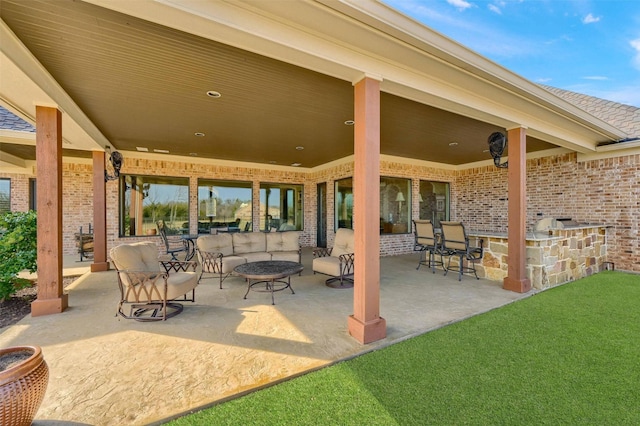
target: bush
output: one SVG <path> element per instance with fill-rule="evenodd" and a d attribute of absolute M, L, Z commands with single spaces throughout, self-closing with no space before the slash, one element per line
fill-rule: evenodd
<path fill-rule="evenodd" d="M 35 211 L 27 212 L 13 212 L 7 213 L 0 217 L 0 229 L 4 230 L 0 238 L 0 259 L 2 259 L 2 266 L 0 270 L 0 301 L 10 297 L 17 291 L 32 284 L 29 280 L 17 277 L 18 273 L 24 270 L 34 273 L 37 269 L 37 216 Z"/>

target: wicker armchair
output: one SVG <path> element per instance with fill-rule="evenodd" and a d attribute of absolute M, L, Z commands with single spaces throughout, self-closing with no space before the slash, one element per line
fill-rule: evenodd
<path fill-rule="evenodd" d="M 111 249 L 110 257 L 118 273 L 118 281 L 120 292 L 120 299 L 116 314 L 128 319 L 134 319 L 140 321 L 152 321 L 165 320 L 182 312 L 183 308 L 181 301 L 195 301 L 195 288 L 198 284 L 201 273 L 197 262 L 192 262 L 172 260 L 159 260 L 156 243 L 148 242 L 119 245 Z M 125 312 L 125 307 L 129 307 L 129 312 Z"/>
<path fill-rule="evenodd" d="M 313 252 L 314 257 L 312 267 L 314 274 L 319 273 L 333 277 L 326 280 L 326 285 L 335 288 L 348 288 L 353 287 L 354 261 L 354 237 L 352 229 L 344 228 L 339 228 L 336 233 L 335 240 L 333 248 L 316 248 Z"/>

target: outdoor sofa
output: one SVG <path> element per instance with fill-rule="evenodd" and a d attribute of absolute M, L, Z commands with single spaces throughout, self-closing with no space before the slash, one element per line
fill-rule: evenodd
<path fill-rule="evenodd" d="M 288 231 L 284 232 L 253 232 L 221 233 L 214 235 L 204 235 L 197 238 L 197 252 L 202 268 L 202 274 L 211 274 L 220 279 L 220 288 L 222 288 L 222 283 L 233 271 L 236 266 L 250 262 L 275 260 L 284 261 L 291 261 L 301 263 L 301 251 L 299 241 L 301 231 Z"/>

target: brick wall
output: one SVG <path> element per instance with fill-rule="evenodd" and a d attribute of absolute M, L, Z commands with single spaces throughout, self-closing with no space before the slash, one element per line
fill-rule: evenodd
<path fill-rule="evenodd" d="M 577 162 L 577 154 L 571 153 L 527 160 L 527 224 L 528 230 L 540 217 L 570 217 L 581 222 L 603 223 L 610 226 L 607 237 L 608 260 L 614 262 L 617 269 L 640 272 L 640 155 Z M 184 176 L 191 178 L 190 201 L 193 206 L 197 205 L 197 178 L 253 181 L 254 212 L 258 211 L 260 182 L 304 184 L 304 230 L 301 239 L 302 246 L 316 246 L 316 206 L 317 184 L 325 181 L 327 185 L 327 244 L 331 248 L 334 237 L 334 180 L 353 176 L 353 163 L 345 162 L 309 173 L 235 166 L 125 158 L 122 173 L 151 175 Z M 412 178 L 413 218 L 418 216 L 417 190 L 420 179 L 451 182 L 451 219 L 464 222 L 468 229 L 507 232 L 507 169 L 497 169 L 492 165 L 457 171 L 426 166 L 408 161 L 393 161 L 382 158 L 380 175 L 384 176 Z M 86 226 L 93 221 L 92 202 L 92 164 L 73 164 L 65 162 L 63 166 L 64 251 L 68 254 L 76 254 L 74 235 L 80 225 Z M 160 237 L 136 237 L 118 238 L 118 188 L 116 182 L 108 182 L 107 187 L 107 221 L 108 249 L 118 243 L 152 239 L 160 244 Z M 381 236 L 381 256 L 413 252 L 413 237 L 410 233 Z M 12 209 L 18 211 L 28 209 L 28 179 L 35 176 L 12 174 L 0 174 L 12 179 Z M 197 212 L 194 206 L 191 212 L 192 233 L 196 232 L 195 227 Z"/>
<path fill-rule="evenodd" d="M 535 222 L 543 217 L 569 217 L 580 222 L 605 224 L 610 226 L 607 232 L 608 261 L 614 262 L 617 269 L 640 272 L 640 155 L 636 155 L 578 162 L 576 153 L 565 154 L 527 160 L 527 229 L 532 230 Z M 459 172 L 452 188 L 452 203 L 456 204 L 456 214 L 452 214 L 452 219 L 464 222 L 470 229 L 503 232 L 507 232 L 507 170 L 488 166 Z"/>

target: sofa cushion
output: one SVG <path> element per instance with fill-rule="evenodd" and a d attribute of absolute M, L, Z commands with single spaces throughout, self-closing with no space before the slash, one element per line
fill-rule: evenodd
<path fill-rule="evenodd" d="M 266 252 L 266 245 L 265 234 L 261 232 L 249 232 L 245 233 L 231 233 L 233 241 L 233 251 L 236 255 L 248 253 Z"/>
<path fill-rule="evenodd" d="M 354 253 L 355 248 L 354 245 L 354 235 L 352 229 L 344 228 L 339 228 L 336 233 L 335 240 L 331 253 L 331 257 L 338 257 L 344 254 Z"/>
<path fill-rule="evenodd" d="M 110 253 L 110 257 L 119 271 L 160 271 L 158 256 L 158 249 L 156 244 L 152 242 L 136 242 L 138 243 L 126 244 L 118 246 L 111 249 Z"/>
<path fill-rule="evenodd" d="M 296 251 L 281 251 L 271 252 L 271 260 L 278 261 L 285 261 L 300 262 L 300 258 L 299 251 L 295 250 Z"/>
<path fill-rule="evenodd" d="M 273 252 L 286 251 L 297 251 L 299 248 L 299 239 L 301 232 L 299 231 L 288 231 L 284 232 L 280 232 L 266 233 L 266 251 L 273 253 Z"/>
<path fill-rule="evenodd" d="M 256 252 L 252 253 L 244 253 L 237 255 L 243 257 L 248 262 L 267 261 L 272 260 L 272 257 L 270 253 L 266 252 Z"/>
<path fill-rule="evenodd" d="M 233 249 L 232 234 L 226 233 L 220 233 L 222 234 L 210 235 L 205 235 L 198 237 L 197 242 L 197 247 L 201 250 L 207 252 L 218 252 L 223 254 L 223 256 L 228 256 L 233 254 Z"/>

